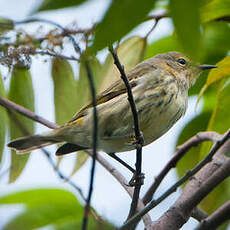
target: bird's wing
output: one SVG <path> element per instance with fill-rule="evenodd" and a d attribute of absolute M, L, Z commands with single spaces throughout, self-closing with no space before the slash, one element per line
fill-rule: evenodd
<path fill-rule="evenodd" d="M 127 92 L 127 91 L 126 87 L 124 83 L 121 79 L 119 79 L 110 86 L 96 97 L 96 105 L 99 105 L 108 101 L 118 96 Z M 149 69 L 149 63 L 147 62 L 142 62 L 127 73 L 127 77 L 129 81 L 131 88 L 134 88 L 137 84 L 138 78 L 142 76 L 149 71 L 151 71 L 155 68 L 153 65 L 151 69 Z M 78 112 L 76 114 L 67 124 L 68 125 L 73 123 L 78 119 L 84 116 L 87 109 L 92 108 L 93 106 L 92 102 L 85 106 Z"/>
<path fill-rule="evenodd" d="M 103 103 L 107 102 L 115 97 L 120 95 L 126 92 L 126 88 L 123 82 L 122 81 L 118 81 L 114 83 L 113 86 L 110 87 L 110 90 L 108 89 L 100 94 L 96 97 L 96 105 L 99 105 Z M 68 123 L 68 124 L 72 123 L 78 119 L 84 116 L 87 109 L 92 108 L 93 106 L 92 102 L 84 106 Z M 135 87 L 136 85 L 136 83 L 134 82 L 130 82 L 131 88 Z M 123 86 L 120 86 L 120 82 L 123 83 Z"/>

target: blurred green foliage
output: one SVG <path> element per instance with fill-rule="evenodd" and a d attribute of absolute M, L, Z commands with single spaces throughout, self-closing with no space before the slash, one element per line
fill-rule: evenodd
<path fill-rule="evenodd" d="M 185 53 L 192 57 L 194 60 L 198 60 L 200 55 L 201 49 L 201 42 L 200 17 L 199 10 L 200 0 L 187 1 L 181 0 L 172 0 L 174 1 L 170 1 L 170 14 L 172 18 L 175 28 L 176 33 L 179 41 L 185 51 Z"/>
<path fill-rule="evenodd" d="M 34 111 L 34 93 L 31 76 L 29 70 L 25 68 L 19 68 L 15 67 L 13 70 L 10 83 L 10 87 L 8 95 L 8 98 L 12 101 L 30 110 Z M 22 115 L 11 111 L 9 114 L 9 124 L 10 138 L 11 140 L 23 136 L 34 133 L 34 122 L 30 119 L 29 119 Z M 30 155 L 29 154 L 21 155 L 17 155 L 14 150 L 11 150 L 11 160 L 10 177 L 9 182 L 13 182 L 19 177 L 25 166 L 27 162 Z M 21 126 L 25 127 L 23 132 Z"/>
<path fill-rule="evenodd" d="M 0 164 L 2 160 L 3 153 L 5 142 L 6 131 L 8 119 L 7 121 L 7 114 L 5 108 L 4 108 L 0 106 L 0 137 Z M 2 97 L 6 97 L 6 93 L 3 82 L 1 76 L 0 77 L 0 96 Z"/>
<path fill-rule="evenodd" d="M 135 27 L 141 23 L 145 19 L 147 15 L 152 9 L 156 0 L 145 0 L 144 5 L 142 1 L 124 0 L 113 0 L 110 6 L 106 12 L 104 17 L 101 22 L 97 25 L 96 30 L 95 36 L 93 44 L 93 51 L 97 51 L 120 40 L 129 32 Z"/>
<path fill-rule="evenodd" d="M 63 0 L 43 0 L 42 4 L 36 9 L 33 9 L 33 13 L 39 12 L 39 11 L 56 10 L 65 8 L 70 7 L 75 7 L 87 1 L 88 0 L 67 0 L 69 1 Z"/>
<path fill-rule="evenodd" d="M 71 65 L 68 61 L 56 58 L 54 58 L 52 64 L 52 77 L 54 88 L 54 97 L 55 111 L 56 123 L 59 125 L 63 125 L 70 120 L 75 113 L 76 112 L 75 107 L 75 100 L 76 102 L 78 96 L 77 91 L 77 86 Z"/>
<path fill-rule="evenodd" d="M 3 230 L 17 230 L 15 229 L 31 230 L 42 227 L 49 226 L 53 226 L 57 230 L 65 230 L 80 229 L 82 219 L 83 215 L 84 209 L 80 203 L 79 203 L 74 194 L 66 190 L 58 189 L 41 188 L 37 189 L 23 191 L 19 192 L 0 197 L 0 205 L 7 205 L 20 204 L 24 207 L 21 212 L 21 213 L 17 215 L 7 223 Z M 91 214 L 90 216 L 88 229 L 97 230 L 111 230 L 115 228 L 107 222 L 95 220 Z"/>
<path fill-rule="evenodd" d="M 0 18 L 0 34 L 2 34 L 2 33 L 10 31 L 14 29 L 14 25 L 13 21 L 7 18 L 1 17 Z"/>

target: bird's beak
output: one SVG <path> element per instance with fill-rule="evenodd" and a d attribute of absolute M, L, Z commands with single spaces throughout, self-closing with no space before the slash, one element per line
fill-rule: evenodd
<path fill-rule="evenodd" d="M 213 68 L 217 68 L 217 66 L 215 65 L 199 65 L 199 67 L 202 71 L 205 70 L 212 69 Z"/>

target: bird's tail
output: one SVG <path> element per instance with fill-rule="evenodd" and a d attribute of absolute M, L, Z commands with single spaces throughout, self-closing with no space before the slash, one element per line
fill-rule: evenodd
<path fill-rule="evenodd" d="M 14 140 L 9 143 L 8 142 L 8 147 L 9 147 L 15 150 L 19 154 L 23 154 L 31 151 L 37 149 L 42 148 L 56 143 L 63 142 L 54 137 L 56 136 L 51 134 L 53 133 L 52 131 L 47 135 L 35 135 L 19 138 Z"/>

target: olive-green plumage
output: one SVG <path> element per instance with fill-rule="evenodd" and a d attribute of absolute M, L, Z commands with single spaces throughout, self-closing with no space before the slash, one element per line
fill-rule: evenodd
<path fill-rule="evenodd" d="M 144 137 L 145 145 L 149 144 L 161 136 L 166 132 L 182 117 L 186 110 L 188 97 L 188 89 L 195 82 L 202 70 L 213 68 L 216 66 L 206 65 L 199 65 L 191 61 L 185 56 L 177 52 L 164 53 L 142 62 L 126 73 L 131 86 L 138 113 L 140 128 Z M 127 93 L 126 88 L 122 80 L 118 80 L 104 91 L 97 96 L 98 130 L 98 149 L 108 153 L 113 152 L 120 152 L 134 149 L 132 143 L 134 139 L 133 121 L 133 117 L 127 97 Z M 91 148 L 92 144 L 93 114 L 92 104 L 88 104 L 79 111 L 70 122 L 58 129 L 50 131 L 46 133 L 18 139 L 13 141 L 8 144 L 9 147 L 16 149 L 19 153 L 23 153 L 55 143 L 64 142 L 74 144 L 78 146 L 75 150 L 83 148 Z M 68 152 L 68 147 L 64 151 Z"/>

